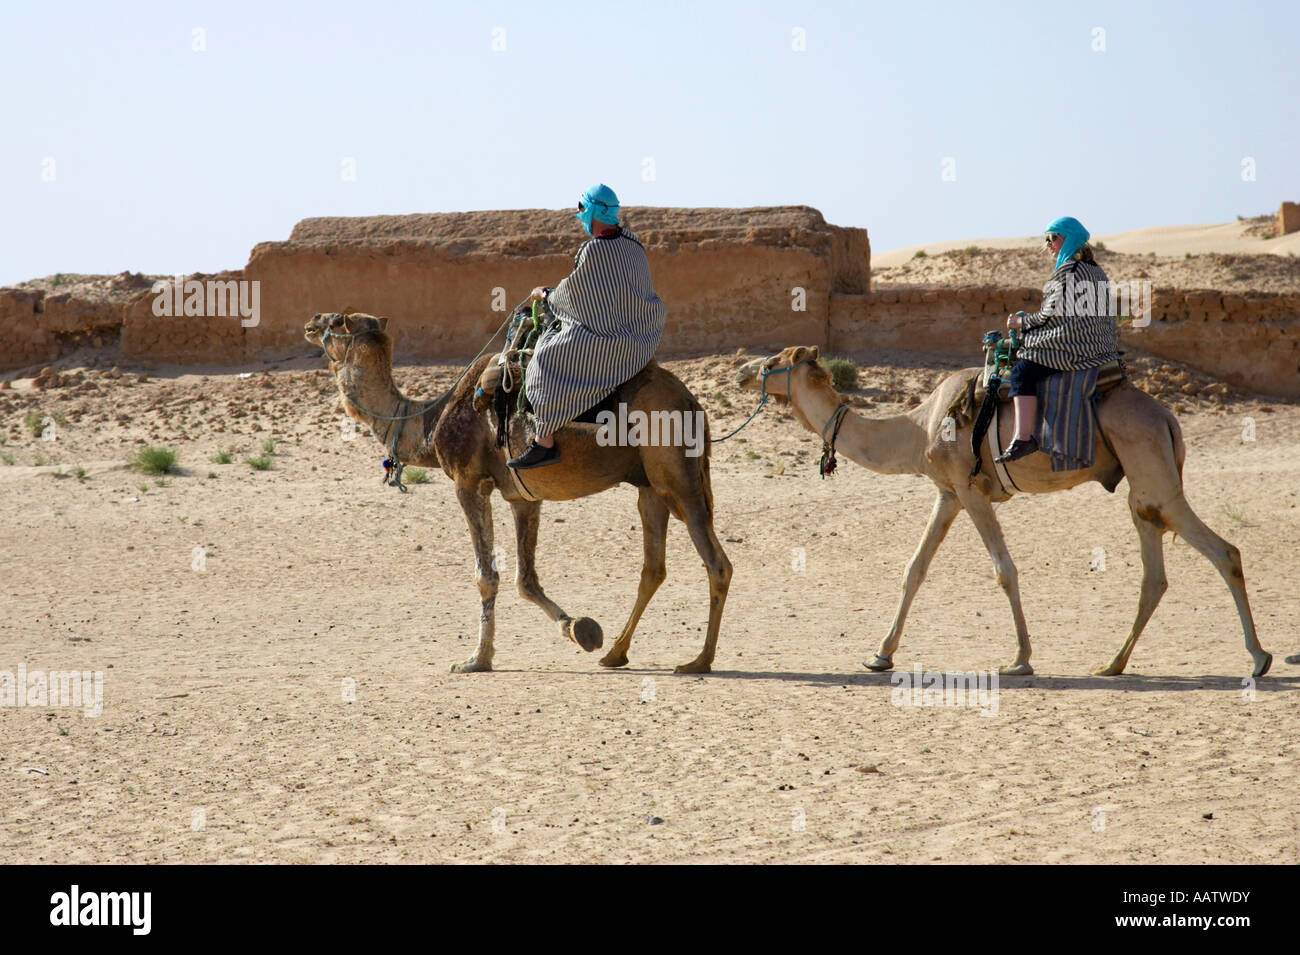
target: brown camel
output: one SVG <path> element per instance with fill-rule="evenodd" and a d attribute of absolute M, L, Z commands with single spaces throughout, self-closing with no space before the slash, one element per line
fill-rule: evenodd
<path fill-rule="evenodd" d="M 592 618 L 572 618 L 542 592 L 534 562 L 542 500 L 569 500 L 595 494 L 625 482 L 637 486 L 643 534 L 643 563 L 636 602 L 619 638 L 599 662 L 606 667 L 625 667 L 633 633 L 648 602 L 666 577 L 665 546 L 669 514 L 685 522 L 708 571 L 710 598 L 708 627 L 704 647 L 696 659 L 675 669 L 680 673 L 707 673 L 713 661 L 732 568 L 714 532 L 707 423 L 699 404 L 679 379 L 653 361 L 617 390 L 616 399 L 626 403 L 629 419 L 636 412 L 698 412 L 704 424 L 702 452 L 692 457 L 685 445 L 599 444 L 593 427 L 570 426 L 556 434 L 561 462 L 525 472 L 527 486 L 516 483 L 505 463 L 508 452 L 498 448 L 487 414 L 474 410 L 473 393 L 483 368 L 496 356 L 488 355 L 474 362 L 451 393 L 429 403 L 408 399 L 392 379 L 392 342 L 385 332 L 388 319 L 358 314 L 317 314 L 304 328 L 306 340 L 323 348 L 336 379 L 345 413 L 368 426 L 387 448 L 396 434 L 398 457 L 402 462 L 440 468 L 453 480 L 473 541 L 481 606 L 478 647 L 472 657 L 451 667 L 454 672 L 489 671 L 494 656 L 494 605 L 499 578 L 493 557 L 492 492 L 497 489 L 512 508 L 516 530 L 518 592 L 560 625 L 561 634 L 589 652 L 603 645 L 602 629 Z M 516 419 L 514 447 L 521 448 L 521 423 Z"/>
<path fill-rule="evenodd" d="M 1019 595 L 1017 570 L 1009 554 L 992 504 L 1012 497 L 1002 486 L 986 452 L 980 472 L 972 480 L 970 381 L 981 369 L 969 369 L 951 374 L 917 408 L 898 416 L 870 420 L 839 409 L 844 399 L 832 389 L 830 375 L 817 362 L 817 347 L 791 347 L 768 359 L 754 359 L 739 370 L 739 385 L 756 390 L 762 381 L 768 394 L 789 401 L 798 419 L 809 430 L 821 436 L 836 413 L 843 414 L 835 447 L 852 461 L 877 472 L 925 475 L 937 486 L 938 494 L 926 531 L 905 572 L 902 597 L 892 625 L 868 669 L 879 671 L 891 669 L 908 610 L 935 554 L 959 511 L 968 512 L 993 560 L 997 582 L 1009 597 L 1019 645 L 1014 663 L 999 670 L 1006 675 L 1031 675 L 1031 645 Z M 1183 538 L 1214 564 L 1233 594 L 1256 678 L 1268 672 L 1272 658 L 1259 644 L 1246 593 L 1239 550 L 1208 529 L 1192 510 L 1183 493 L 1182 471 L 1186 451 L 1175 415 L 1156 400 L 1125 380 L 1104 396 L 1098 404 L 1098 423 L 1110 445 L 1098 434 L 1093 468 L 1052 473 L 1048 455 L 1034 453 L 1007 466 L 1015 487 L 1027 493 L 1052 493 L 1094 480 L 1113 490 L 1121 477 L 1129 478 L 1129 507 L 1139 538 L 1143 568 L 1139 607 L 1130 633 L 1110 663 L 1091 670 L 1096 675 L 1122 674 L 1140 635 L 1166 589 L 1162 536 L 1167 530 Z M 1012 436 L 1013 415 L 999 414 L 1000 447 L 1006 448 Z"/>

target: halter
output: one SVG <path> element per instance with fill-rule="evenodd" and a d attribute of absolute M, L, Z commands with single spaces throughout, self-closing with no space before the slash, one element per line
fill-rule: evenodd
<path fill-rule="evenodd" d="M 761 372 L 761 399 L 755 410 L 744 423 L 724 437 L 714 439 L 713 443 L 725 441 L 741 431 L 752 421 L 768 402 L 769 396 L 766 390 L 766 382 L 768 377 L 783 373 L 787 375 L 787 389 L 786 396 L 789 400 L 791 385 L 791 374 L 794 368 L 799 365 L 816 361 L 812 357 L 795 362 L 784 368 L 769 369 L 764 367 Z M 765 364 L 777 356 L 774 355 L 765 360 Z"/>

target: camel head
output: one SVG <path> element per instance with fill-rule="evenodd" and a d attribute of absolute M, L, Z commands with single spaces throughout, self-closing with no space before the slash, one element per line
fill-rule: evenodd
<path fill-rule="evenodd" d="M 790 346 L 771 357 L 754 359 L 741 366 L 737 373 L 737 383 L 742 390 L 762 391 L 770 398 L 776 399 L 780 403 L 789 403 L 791 393 L 802 389 L 830 387 L 830 374 L 818 364 L 819 352 L 817 346 Z"/>
<path fill-rule="evenodd" d="M 341 313 L 319 313 L 304 325 L 304 337 L 313 344 L 321 348 L 330 362 L 331 370 L 338 371 L 347 368 L 353 372 L 373 371 L 387 375 L 392 373 L 392 340 L 386 333 L 387 317 L 377 317 L 347 310 Z"/>

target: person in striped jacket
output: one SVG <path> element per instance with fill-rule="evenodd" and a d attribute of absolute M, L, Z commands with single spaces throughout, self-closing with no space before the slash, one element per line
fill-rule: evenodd
<path fill-rule="evenodd" d="M 610 187 L 600 183 L 582 193 L 575 216 L 592 238 L 578 249 L 573 272 L 552 289 L 534 288 L 532 298 L 546 298 L 560 329 L 547 332 L 537 346 L 525 374 L 525 389 L 534 414 L 535 436 L 523 453 L 507 462 L 509 467 L 521 469 L 545 466 L 561 460 L 553 434 L 614 391 L 650 363 L 664 332 L 666 307 L 653 288 L 646 252 L 636 236 L 619 226 L 619 199 Z"/>
<path fill-rule="evenodd" d="M 1042 309 L 1031 315 L 1009 314 L 1007 328 L 1022 329 L 1021 342 L 1010 378 L 1015 414 L 1015 440 L 996 461 L 1003 463 L 1017 460 L 1040 450 L 1034 432 L 1037 409 L 1037 383 L 1054 373 L 1097 367 L 1118 358 L 1118 332 L 1111 308 L 1110 283 L 1104 271 L 1096 263 L 1088 241 L 1090 234 L 1074 217 L 1060 217 L 1045 229 L 1046 248 L 1057 257 L 1055 271 L 1044 287 Z"/>

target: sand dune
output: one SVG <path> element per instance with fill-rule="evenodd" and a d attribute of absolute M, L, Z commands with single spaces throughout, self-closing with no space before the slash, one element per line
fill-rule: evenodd
<path fill-rule="evenodd" d="M 1103 242 L 1106 248 L 1120 253 L 1141 254 L 1154 253 L 1158 256 L 1177 256 L 1215 253 L 1228 254 L 1260 254 L 1291 255 L 1300 254 L 1300 231 L 1266 240 L 1251 232 L 1257 230 L 1253 220 L 1246 219 L 1234 222 L 1212 225 L 1163 226 L 1094 236 L 1092 240 Z M 995 249 L 1014 249 L 1037 248 L 1042 242 L 1040 235 L 1008 238 L 977 238 L 942 241 L 881 252 L 872 251 L 872 265 L 876 268 L 894 267 L 912 259 L 917 251 L 923 250 L 930 254 L 971 247 Z"/>

